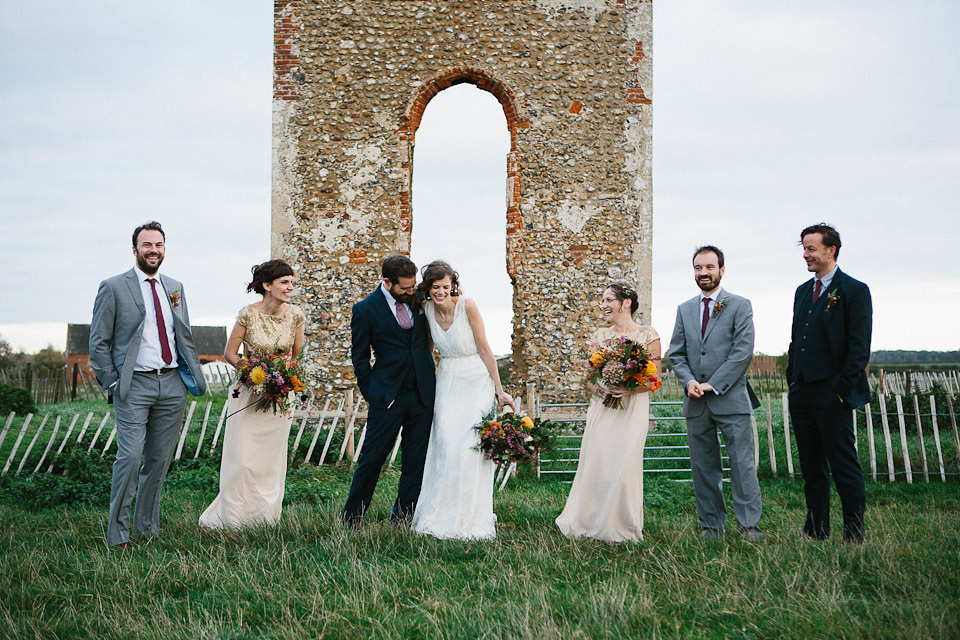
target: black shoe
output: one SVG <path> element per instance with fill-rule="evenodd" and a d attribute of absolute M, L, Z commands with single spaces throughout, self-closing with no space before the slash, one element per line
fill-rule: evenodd
<path fill-rule="evenodd" d="M 759 526 L 755 526 L 753 527 L 748 527 L 738 528 L 739 536 L 753 542 L 760 542 L 763 538 L 763 533 Z"/>
<path fill-rule="evenodd" d="M 705 539 L 715 540 L 723 538 L 724 534 L 724 529 L 709 528 L 705 527 L 701 531 L 701 537 Z"/>

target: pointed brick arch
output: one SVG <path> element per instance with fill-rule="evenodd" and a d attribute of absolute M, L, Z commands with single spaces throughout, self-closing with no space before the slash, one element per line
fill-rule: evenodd
<path fill-rule="evenodd" d="M 412 201 L 411 194 L 412 176 L 411 165 L 415 135 L 430 100 L 443 90 L 459 84 L 468 83 L 492 94 L 502 106 L 510 136 L 510 151 L 507 158 L 506 249 L 506 270 L 512 281 L 516 278 L 516 253 L 522 244 L 521 187 L 520 165 L 518 161 L 517 148 L 518 135 L 522 130 L 530 127 L 529 120 L 523 116 L 516 94 L 504 80 L 491 71 L 475 67 L 455 67 L 436 74 L 425 81 L 413 91 L 403 115 L 403 124 L 398 132 L 405 159 L 401 166 L 405 174 L 406 189 L 400 194 L 400 211 L 401 227 L 406 234 L 412 229 Z"/>

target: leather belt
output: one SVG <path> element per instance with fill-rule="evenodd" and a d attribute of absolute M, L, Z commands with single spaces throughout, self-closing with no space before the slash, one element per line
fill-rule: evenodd
<path fill-rule="evenodd" d="M 172 368 L 166 368 L 156 369 L 141 371 L 135 371 L 133 372 L 139 374 L 158 375 L 163 375 L 177 370 L 177 368 L 170 367 Z"/>

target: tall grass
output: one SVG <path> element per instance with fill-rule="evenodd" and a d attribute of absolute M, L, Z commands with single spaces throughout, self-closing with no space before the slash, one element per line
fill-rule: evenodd
<path fill-rule="evenodd" d="M 765 539 L 759 543 L 744 542 L 731 532 L 720 542 L 699 539 L 691 485 L 654 477 L 647 478 L 645 541 L 615 545 L 564 539 L 553 525 L 569 486 L 522 475 L 495 497 L 498 539 L 491 542 L 440 541 L 386 524 L 397 472 L 386 471 L 364 530 L 351 533 L 337 524 L 351 475 L 347 466 L 293 468 L 288 479 L 289 497 L 280 525 L 218 534 L 199 529 L 197 518 L 214 493 L 195 477 L 216 470 L 193 461 L 174 471 L 163 499 L 161 533 L 157 539 L 140 541 L 124 552 L 105 548 L 106 504 L 35 510 L 0 504 L 0 633 L 3 637 L 196 638 L 789 638 L 960 638 L 960 558 L 960 502 L 956 483 L 921 485 L 868 483 L 867 542 L 858 548 L 841 544 L 838 530 L 830 542 L 812 542 L 799 535 L 804 506 L 800 483 L 763 477 Z"/>

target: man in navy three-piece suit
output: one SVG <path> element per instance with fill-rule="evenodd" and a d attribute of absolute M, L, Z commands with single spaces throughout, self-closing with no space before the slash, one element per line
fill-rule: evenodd
<path fill-rule="evenodd" d="M 822 223 L 807 227 L 800 234 L 806 268 L 816 276 L 799 286 L 795 293 L 792 333 L 786 374 L 789 385 L 789 407 L 804 480 L 807 515 L 803 532 L 814 539 L 827 539 L 830 533 L 829 510 L 830 472 L 841 500 L 845 542 L 863 543 L 865 499 L 864 480 L 855 445 L 852 411 L 870 400 L 867 376 L 872 328 L 872 303 L 869 287 L 839 270 L 837 260 L 841 244 L 839 233 L 831 226 Z"/>
<path fill-rule="evenodd" d="M 358 386 L 369 407 L 365 439 L 343 514 L 343 522 L 355 530 L 362 526 L 364 514 L 372 499 L 382 467 L 397 438 L 401 434 L 401 474 L 397 496 L 390 519 L 396 526 L 412 518 L 419 497 L 429 436 L 433 415 L 435 387 L 435 367 L 427 320 L 416 301 L 417 270 L 415 264 L 405 256 L 394 254 L 385 258 L 382 264 L 382 282 L 370 295 L 353 306 L 351 323 L 352 335 L 351 354 Z M 371 367 L 371 353 L 376 360 Z"/>

